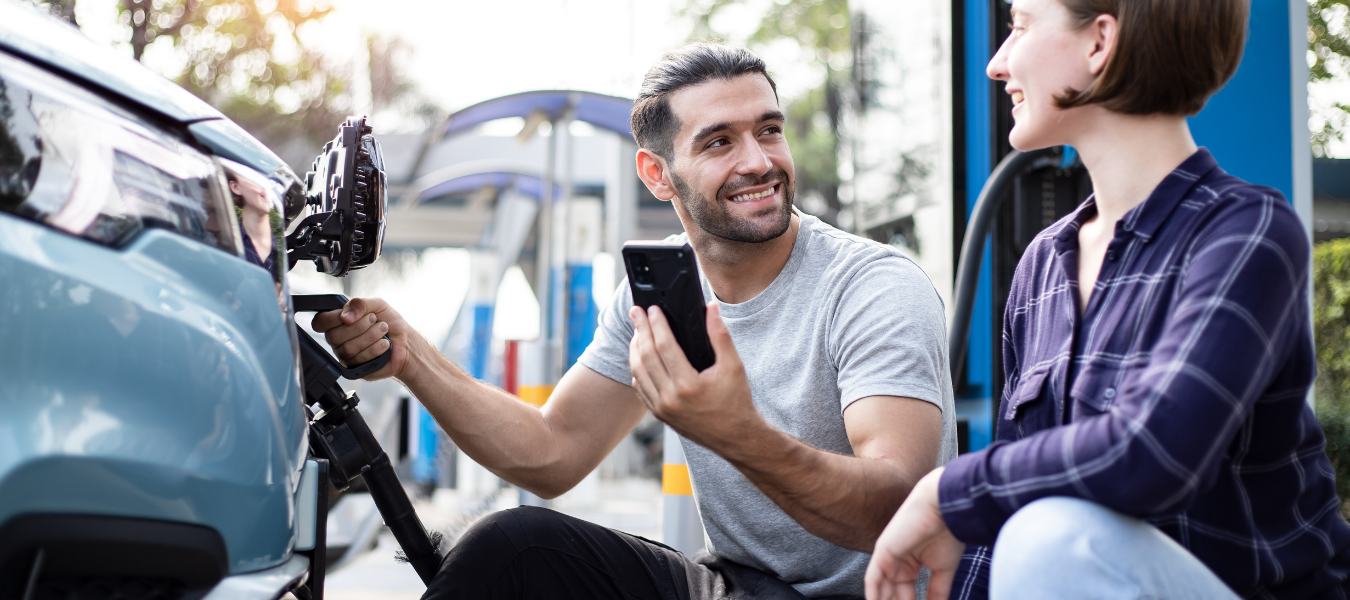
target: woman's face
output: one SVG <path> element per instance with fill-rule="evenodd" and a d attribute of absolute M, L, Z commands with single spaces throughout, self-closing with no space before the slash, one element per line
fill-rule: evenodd
<path fill-rule="evenodd" d="M 1016 149 L 1027 150 L 1072 143 L 1075 133 L 1082 132 L 1086 116 L 1100 107 L 1090 106 L 1061 109 L 1056 106 L 1054 98 L 1068 90 L 1083 90 L 1091 83 L 1104 64 L 1103 48 L 1099 39 L 1100 29 L 1093 26 L 1074 28 L 1068 10 L 1057 0 L 1014 0 L 1012 8 L 1013 21 L 1011 33 L 987 66 L 987 74 L 990 78 L 1006 82 L 1006 92 L 1012 96 L 1014 124 L 1009 141 Z"/>
<path fill-rule="evenodd" d="M 265 191 L 261 186 L 246 179 L 240 178 L 229 182 L 229 186 L 232 192 L 242 198 L 244 202 L 243 208 L 247 211 L 264 214 L 269 213 L 272 208 Z"/>

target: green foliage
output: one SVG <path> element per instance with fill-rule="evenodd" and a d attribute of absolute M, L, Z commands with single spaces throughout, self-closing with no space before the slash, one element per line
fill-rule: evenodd
<path fill-rule="evenodd" d="M 851 63 L 851 30 L 847 0 L 775 0 L 761 19 L 758 29 L 746 41 L 751 48 L 759 49 L 782 40 L 791 40 L 799 47 L 803 63 L 820 70 L 823 84 L 799 97 L 783 99 L 788 122 L 785 132 L 797 173 L 796 192 L 797 203 L 831 224 L 837 224 L 841 206 L 839 198 L 839 166 L 840 122 L 843 105 L 843 91 L 848 89 Z M 745 4 L 747 0 L 687 0 L 677 14 L 692 18 L 694 25 L 690 40 L 726 40 L 727 36 L 713 29 L 715 16 L 733 4 Z M 775 65 L 769 65 L 771 75 Z"/>
<path fill-rule="evenodd" d="M 1350 500 L 1350 239 L 1340 239 L 1319 244 L 1314 250 L 1313 266 L 1314 282 L 1314 330 L 1319 373 L 1315 388 L 1318 417 L 1327 439 L 1326 452 L 1336 472 L 1337 490 L 1343 501 Z M 1342 507 L 1342 514 L 1350 519 L 1350 502 Z"/>
<path fill-rule="evenodd" d="M 1309 72 L 1311 83 L 1345 79 L 1350 76 L 1350 0 L 1308 0 L 1308 37 L 1311 62 Z M 1343 139 L 1346 128 L 1350 123 L 1350 104 L 1334 101 L 1329 107 L 1314 108 L 1313 120 L 1316 124 L 1311 132 L 1312 148 L 1315 156 L 1325 156 L 1327 145 L 1331 142 Z"/>
<path fill-rule="evenodd" d="M 347 74 L 327 63 L 321 55 L 303 45 L 296 30 L 327 15 L 332 9 L 326 5 L 302 0 L 119 0 L 119 22 L 127 29 L 134 59 L 141 60 L 149 48 L 166 38 L 184 65 L 181 72 L 166 74 L 180 85 L 212 104 L 268 145 L 276 148 L 301 139 L 315 146 L 330 138 L 339 122 L 350 109 L 350 82 Z"/>

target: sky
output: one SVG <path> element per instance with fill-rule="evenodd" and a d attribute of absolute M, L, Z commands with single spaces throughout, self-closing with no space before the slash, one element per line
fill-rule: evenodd
<path fill-rule="evenodd" d="M 406 72 L 425 96 L 450 111 L 501 95 L 537 89 L 576 89 L 631 98 L 636 95 L 643 74 L 663 53 L 685 44 L 693 22 L 675 14 L 685 0 L 493 0 L 489 2 L 457 0 L 330 0 L 333 11 L 319 22 L 307 25 L 298 33 L 307 45 L 320 49 L 329 59 L 361 69 L 365 59 L 362 41 L 367 34 L 397 35 L 413 48 Z M 760 49 L 786 98 L 818 85 L 818 70 L 802 66 L 797 47 L 782 43 Z M 76 13 L 87 36 L 114 46 L 125 31 L 116 25 L 116 0 L 80 0 Z M 751 0 L 720 13 L 712 25 L 734 41 L 742 41 L 754 31 L 770 0 Z M 182 63 L 151 46 L 144 63 L 163 74 L 178 70 Z M 120 43 L 120 49 L 130 55 L 130 46 Z"/>

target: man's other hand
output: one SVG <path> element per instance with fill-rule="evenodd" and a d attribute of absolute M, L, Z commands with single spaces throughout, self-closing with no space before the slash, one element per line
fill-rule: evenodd
<path fill-rule="evenodd" d="M 654 306 L 646 311 L 634 306 L 628 311 L 636 329 L 630 345 L 630 367 L 633 377 L 633 386 L 639 397 L 656 418 L 670 425 L 684 437 L 715 451 L 729 442 L 741 440 L 755 429 L 768 426 L 753 406 L 749 383 L 743 364 L 733 344 L 729 331 L 721 319 L 717 302 L 709 302 L 707 312 L 707 330 L 715 355 L 715 363 L 700 373 L 691 365 L 675 338 L 668 322 L 659 308 Z"/>
<path fill-rule="evenodd" d="M 401 316 L 383 300 L 378 298 L 353 298 L 340 310 L 317 313 L 310 325 L 315 331 L 323 334 L 339 360 L 346 366 L 360 364 L 377 358 L 392 346 L 393 352 L 389 364 L 364 379 L 372 381 L 400 375 L 408 356 L 410 336 L 417 335 Z M 382 339 L 387 335 L 389 340 Z"/>
<path fill-rule="evenodd" d="M 923 565 L 931 570 L 927 598 L 941 600 L 949 597 L 954 576 L 964 550 L 964 545 L 951 534 L 944 521 L 939 508 L 938 495 L 939 482 L 943 469 L 939 467 L 922 478 L 883 531 L 875 546 L 865 577 L 866 599 L 871 600 L 914 600 L 916 596 L 915 582 Z"/>

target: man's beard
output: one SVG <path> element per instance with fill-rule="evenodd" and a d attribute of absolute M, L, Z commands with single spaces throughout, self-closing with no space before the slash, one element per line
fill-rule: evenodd
<path fill-rule="evenodd" d="M 759 177 L 750 176 L 738 178 L 723 185 L 717 192 L 717 198 L 736 190 L 776 182 L 781 187 L 784 200 L 775 220 L 763 225 L 733 217 L 720 202 L 710 201 L 707 196 L 699 192 L 695 192 L 672 169 L 671 176 L 675 190 L 694 223 L 708 234 L 731 241 L 747 243 L 763 243 L 777 238 L 787 232 L 791 221 L 794 186 L 783 169 L 775 169 Z"/>

